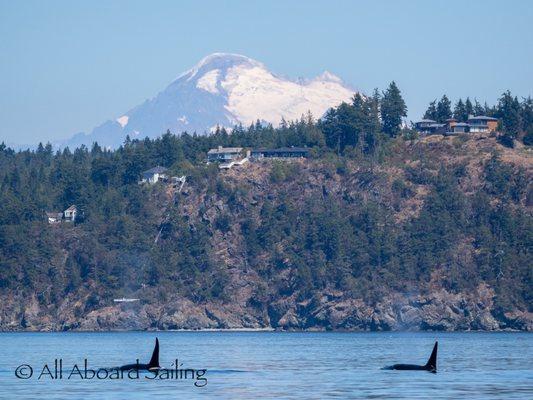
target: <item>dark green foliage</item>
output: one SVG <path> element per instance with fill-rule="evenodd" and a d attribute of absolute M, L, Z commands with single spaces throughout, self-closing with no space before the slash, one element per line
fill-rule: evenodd
<path fill-rule="evenodd" d="M 450 100 L 448 99 L 446 95 L 443 95 L 441 99 L 439 101 L 437 105 L 436 114 L 436 121 L 440 123 L 443 123 L 448 119 L 452 117 L 451 104 Z"/>
<path fill-rule="evenodd" d="M 474 115 L 474 108 L 469 97 L 468 96 L 465 102 L 465 112 L 467 116 Z"/>
<path fill-rule="evenodd" d="M 435 100 L 431 102 L 430 103 L 427 110 L 425 112 L 423 116 L 424 119 L 428 119 L 436 121 L 438 118 L 437 110 L 436 105 L 436 100 Z"/>
<path fill-rule="evenodd" d="M 485 190 L 490 194 L 496 196 L 505 202 L 511 201 L 516 203 L 522 200 L 526 193 L 528 182 L 526 175 L 523 169 L 515 170 L 508 165 L 501 162 L 497 155 L 495 153 L 485 167 L 485 177 L 486 183 Z"/>
<path fill-rule="evenodd" d="M 452 117 L 451 105 L 450 101 L 445 94 L 441 98 L 438 102 L 435 100 L 430 103 L 423 117 L 425 119 L 430 119 L 440 123 L 444 123 L 448 119 Z M 461 100 L 456 106 L 453 117 L 459 119 L 455 114 L 456 112 L 464 115 L 465 108 Z"/>
<path fill-rule="evenodd" d="M 380 108 L 382 105 L 379 93 L 376 88 L 373 97 L 364 98 L 359 93 L 354 96 L 352 104 L 342 103 L 339 107 L 329 110 L 320 124 L 320 128 L 324 133 L 326 145 L 333 149 L 340 155 L 348 152 L 354 155 L 363 154 L 372 156 L 377 154 L 382 143 L 381 137 L 380 114 Z"/>
<path fill-rule="evenodd" d="M 453 113 L 453 118 L 460 122 L 466 122 L 468 118 L 469 114 L 468 113 L 467 108 L 463 102 L 462 99 L 459 99 L 456 104 Z M 471 109 L 471 105 L 470 103 L 470 107 Z"/>
<path fill-rule="evenodd" d="M 513 135 L 517 135 L 521 128 L 520 104 L 517 97 L 513 97 L 509 91 L 503 93 L 498 102 L 497 111 L 498 116 L 502 122 L 502 127 L 503 131 Z"/>
<path fill-rule="evenodd" d="M 525 133 L 523 139 L 523 143 L 528 146 L 529 146 L 533 145 L 533 125 L 531 125 Z"/>
<path fill-rule="evenodd" d="M 508 91 L 503 93 L 499 100 L 497 110 L 497 114 L 501 121 L 502 134 L 500 137 L 500 142 L 508 147 L 514 147 L 514 140 L 520 131 L 522 126 L 521 117 L 521 109 L 520 104 L 517 98 L 512 96 L 510 92 Z"/>
<path fill-rule="evenodd" d="M 531 267 L 532 219 L 523 204 L 528 201 L 527 172 L 504 163 L 496 156 L 483 163 L 482 185 L 465 194 L 459 183 L 469 175 L 465 164 L 459 163 L 440 168 L 422 153 L 407 166 L 394 164 L 394 156 L 417 145 L 396 137 L 406 108 L 394 82 L 381 98 L 376 90 L 373 97 L 355 96 L 352 102 L 331 110 L 318 124 L 309 117 L 274 128 L 256 123 L 246 129 L 237 126 L 230 135 L 222 128 L 210 136 L 164 134 L 160 139 L 127 140 L 122 147 L 112 152 L 97 146 L 53 153 L 50 145 L 39 145 L 36 151 L 15 152 L 1 144 L 0 150 L 0 289 L 36 296 L 42 304 L 58 304 L 63 297 L 86 291 L 88 302 L 77 312 L 84 313 L 108 303 L 113 298 L 149 290 L 164 299 L 176 293 L 199 303 L 211 300 L 227 301 L 231 267 L 220 255 L 213 237 L 239 238 L 236 259 L 262 279 L 258 303 L 293 294 L 299 299 L 313 301 L 321 289 L 338 289 L 351 296 L 377 302 L 389 291 L 410 292 L 424 290 L 436 272 L 448 290 L 465 291 L 484 281 L 497 290 L 496 302 L 502 311 L 515 307 L 527 308 L 531 303 Z M 251 184 L 226 180 L 215 165 L 204 165 L 206 151 L 219 145 L 253 147 L 308 146 L 314 159 L 307 164 L 270 161 L 270 173 L 251 197 Z M 163 185 L 143 186 L 137 183 L 141 171 L 157 165 L 167 166 L 172 174 L 186 174 L 189 191 L 170 202 Z M 62 210 L 75 203 L 81 212 L 79 223 L 49 226 L 43 211 Z M 416 195 L 420 184 L 429 194 L 418 212 L 399 222 L 396 214 Z M 530 99 L 521 104 L 521 129 L 532 128 L 526 122 Z M 318 170 L 312 182 L 302 182 L 311 167 Z M 195 193 L 205 195 L 204 201 L 191 205 Z M 388 168 L 392 166 L 397 173 L 389 182 Z M 464 105 L 465 113 L 472 106 L 468 98 Z M 153 241 L 160 230 L 159 242 Z"/>
<path fill-rule="evenodd" d="M 217 217 L 214 223 L 214 227 L 219 230 L 225 233 L 229 231 L 231 228 L 231 218 L 230 216 L 226 214 L 222 214 Z"/>
<path fill-rule="evenodd" d="M 392 137 L 396 137 L 400 131 L 401 128 L 402 118 L 407 115 L 407 107 L 395 82 L 393 80 L 388 88 L 383 94 L 381 102 L 381 109 L 382 129 L 384 133 Z"/>

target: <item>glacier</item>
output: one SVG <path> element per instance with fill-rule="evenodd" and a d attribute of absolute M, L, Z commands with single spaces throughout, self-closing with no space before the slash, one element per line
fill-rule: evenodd
<path fill-rule="evenodd" d="M 290 121 L 298 119 L 309 112 L 316 117 L 322 116 L 328 109 L 337 105 L 344 101 L 349 102 L 356 91 L 335 75 L 327 71 L 312 79 L 295 81 L 275 75 L 262 63 L 242 55 L 225 53 L 214 53 L 202 59 L 197 65 L 181 74 L 162 91 L 152 98 L 113 119 L 107 121 L 92 130 L 89 134 L 79 133 L 58 145 L 72 147 L 84 144 L 89 146 L 96 141 L 103 147 L 116 148 L 123 143 L 127 135 L 133 138 L 156 137 L 169 130 L 176 135 L 186 131 L 190 133 L 207 134 L 217 126 L 231 128 L 238 124 L 246 126 L 258 120 L 277 126 L 283 120 Z"/>

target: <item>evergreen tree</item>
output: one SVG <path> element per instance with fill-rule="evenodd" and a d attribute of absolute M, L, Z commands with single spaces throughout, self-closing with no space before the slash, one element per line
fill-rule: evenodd
<path fill-rule="evenodd" d="M 452 116 L 451 105 L 451 101 L 448 99 L 446 95 L 443 95 L 437 105 L 437 122 L 442 123 L 444 123 L 448 118 L 449 120 Z"/>
<path fill-rule="evenodd" d="M 426 119 L 428 119 L 436 121 L 438 117 L 437 114 L 436 104 L 436 100 L 434 100 L 429 104 L 428 108 L 424 114 L 423 118 Z"/>
<path fill-rule="evenodd" d="M 397 136 L 401 128 L 402 118 L 407 115 L 407 108 L 400 91 L 395 82 L 394 81 L 390 83 L 388 89 L 383 94 L 380 112 L 381 112 L 382 128 L 384 133 L 392 137 Z"/>
<path fill-rule="evenodd" d="M 524 134 L 523 140 L 524 144 L 529 145 L 533 145 L 533 99 L 530 97 L 523 99 L 521 106 L 521 118 L 522 130 Z"/>
<path fill-rule="evenodd" d="M 514 140 L 520 131 L 521 125 L 521 109 L 520 104 L 517 98 L 511 95 L 510 90 L 503 93 L 498 102 L 497 110 L 497 114 L 501 121 L 501 125 L 503 134 L 500 139 L 503 144 L 509 147 L 513 147 L 514 143 Z"/>
<path fill-rule="evenodd" d="M 462 100 L 463 99 L 459 99 L 456 104 L 454 108 L 453 117 L 460 122 L 465 122 L 468 118 L 468 114 L 466 110 L 466 107 Z"/>
<path fill-rule="evenodd" d="M 474 114 L 474 111 L 472 103 L 469 98 L 468 96 L 465 102 L 465 112 L 467 116 L 467 119 L 472 115 Z"/>
<path fill-rule="evenodd" d="M 477 99 L 475 99 L 475 101 L 473 109 L 473 115 L 475 116 L 479 116 L 484 115 L 485 110 L 483 106 L 479 103 Z"/>
<path fill-rule="evenodd" d="M 374 154 L 379 144 L 379 137 L 381 126 L 379 115 L 380 115 L 380 94 L 377 88 L 375 89 L 372 97 L 365 100 L 365 112 L 367 116 L 364 130 L 365 134 L 364 141 L 364 151 L 368 154 Z"/>

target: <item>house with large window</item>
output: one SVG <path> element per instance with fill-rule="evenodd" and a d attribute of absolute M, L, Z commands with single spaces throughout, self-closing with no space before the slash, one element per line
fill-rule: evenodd
<path fill-rule="evenodd" d="M 207 154 L 207 162 L 229 162 L 240 158 L 242 154 L 242 147 L 230 147 L 226 148 L 219 146 L 215 149 L 210 149 Z"/>
<path fill-rule="evenodd" d="M 497 130 L 498 124 L 498 119 L 496 118 L 485 116 L 469 116 L 467 122 L 469 126 L 471 132 L 493 132 Z"/>
<path fill-rule="evenodd" d="M 424 119 L 419 121 L 414 124 L 415 129 L 422 134 L 439 134 L 450 135 L 462 133 L 483 133 L 496 132 L 498 125 L 498 119 L 496 118 L 485 116 L 470 116 L 466 122 L 459 122 L 453 118 L 447 119 L 444 124 L 428 119 Z"/>

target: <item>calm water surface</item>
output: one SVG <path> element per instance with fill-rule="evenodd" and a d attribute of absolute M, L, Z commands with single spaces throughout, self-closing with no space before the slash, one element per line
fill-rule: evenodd
<path fill-rule="evenodd" d="M 101 399 L 142 399 L 146 398 L 175 399 L 213 398 L 222 399 L 250 399 L 401 398 L 408 399 L 425 398 L 440 399 L 463 398 L 486 399 L 533 399 L 533 335 L 525 333 L 283 333 L 261 332 L 132 332 L 128 333 L 0 333 L 2 344 L 0 354 L 0 398 Z M 81 380 L 78 375 L 66 379 L 75 363 L 83 370 L 83 362 L 86 357 L 90 368 L 111 367 L 136 361 L 149 362 L 155 336 L 159 337 L 161 348 L 161 366 L 171 368 L 177 357 L 182 368 L 206 369 L 207 386 L 195 387 L 196 379 L 147 379 L 142 372 L 139 379 L 105 380 Z M 386 371 L 379 368 L 398 362 L 425 364 L 436 338 L 439 342 L 438 374 L 410 371 Z M 37 380 L 46 363 L 53 374 L 55 358 L 63 358 L 63 379 L 52 380 L 48 374 Z M 33 376 L 25 380 L 16 378 L 15 371 L 20 364 L 29 364 L 33 369 Z"/>

